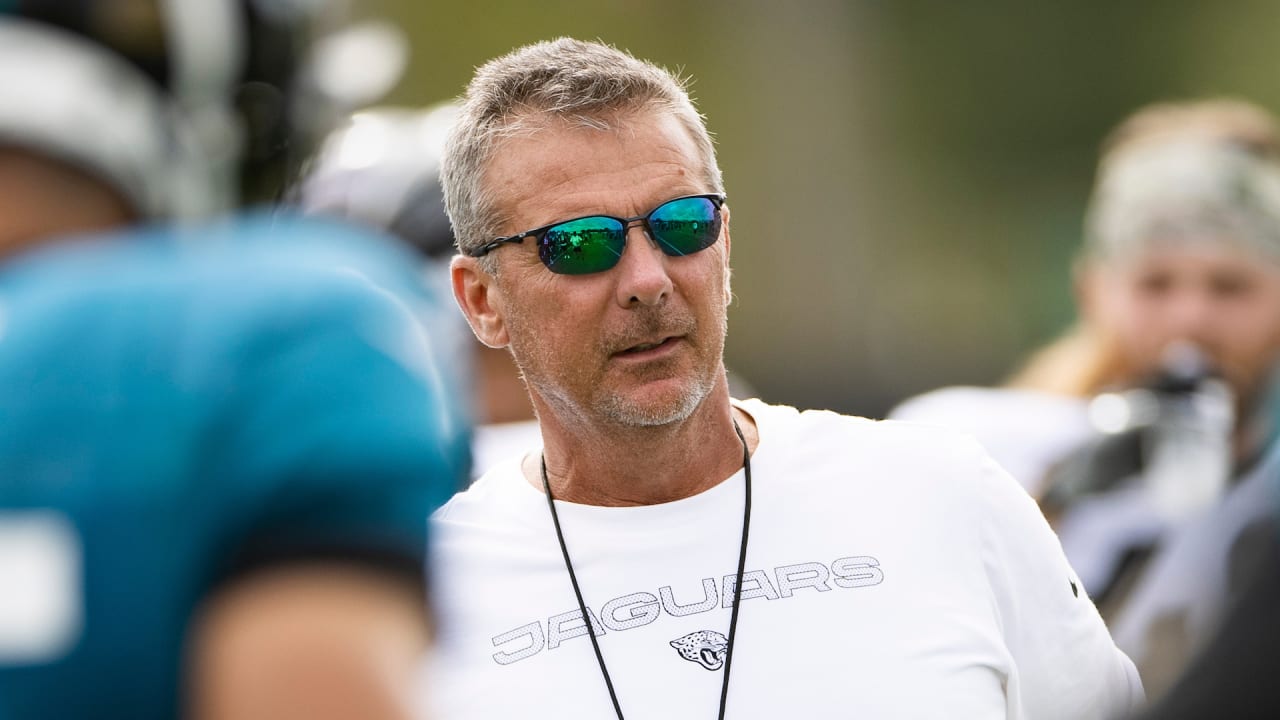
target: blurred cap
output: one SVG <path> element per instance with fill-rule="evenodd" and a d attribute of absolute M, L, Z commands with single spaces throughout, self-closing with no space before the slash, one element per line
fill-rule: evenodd
<path fill-rule="evenodd" d="M 1280 144 L 1274 119 L 1261 108 L 1240 100 L 1210 100 L 1193 102 L 1157 104 L 1141 109 L 1118 127 L 1107 142 L 1086 224 L 1088 252 L 1096 258 L 1122 258 L 1162 246 L 1201 244 L 1225 245 L 1280 260 Z"/>

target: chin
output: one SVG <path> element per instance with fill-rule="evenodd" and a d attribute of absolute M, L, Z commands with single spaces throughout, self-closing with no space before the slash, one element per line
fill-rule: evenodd
<path fill-rule="evenodd" d="M 615 394 L 606 397 L 597 405 L 603 415 L 621 425 L 637 427 L 657 427 L 682 422 L 691 417 L 709 394 L 710 388 L 699 385 L 692 387 L 687 386 L 674 392 L 640 393 L 628 396 Z"/>

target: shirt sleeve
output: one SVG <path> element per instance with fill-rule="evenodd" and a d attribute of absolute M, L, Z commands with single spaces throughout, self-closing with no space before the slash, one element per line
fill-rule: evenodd
<path fill-rule="evenodd" d="M 404 570 L 421 575 L 425 560 L 427 516 L 464 483 L 469 468 L 466 431 L 452 402 L 451 390 L 422 325 L 394 295 L 356 275 L 325 273 L 259 299 L 268 309 L 252 334 L 237 344 L 235 367 L 241 369 L 226 405 L 212 466 L 219 470 L 210 482 L 234 483 L 241 506 L 226 512 L 249 517 L 228 570 L 301 559 L 337 560 Z"/>
<path fill-rule="evenodd" d="M 1127 716 L 1144 702 L 1143 688 L 1133 662 L 1115 645 L 1103 621 L 1066 558 L 1057 539 L 1032 498 L 990 458 L 984 460 L 980 496 L 986 504 L 983 517 L 983 560 L 993 593 L 993 599 L 1013 665 L 1007 685 L 1010 718 L 1041 720 L 1049 718 L 1118 718 Z"/>

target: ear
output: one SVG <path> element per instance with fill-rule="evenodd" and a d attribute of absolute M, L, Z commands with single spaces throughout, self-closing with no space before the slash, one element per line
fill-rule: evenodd
<path fill-rule="evenodd" d="M 501 297 L 493 275 L 483 269 L 478 259 L 465 256 L 457 256 L 451 261 L 450 268 L 452 286 L 455 299 L 479 341 L 488 347 L 495 348 L 505 347 L 509 341 L 501 308 Z"/>

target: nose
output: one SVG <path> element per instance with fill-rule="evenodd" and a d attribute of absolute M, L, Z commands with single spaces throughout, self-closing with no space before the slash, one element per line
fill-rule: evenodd
<path fill-rule="evenodd" d="M 667 270 L 667 258 L 650 236 L 648 229 L 639 223 L 634 223 L 628 229 L 627 242 L 615 272 L 617 273 L 616 298 L 619 305 L 625 308 L 633 308 L 640 305 L 658 305 L 665 301 L 672 291 L 672 282 Z"/>
<path fill-rule="evenodd" d="M 1176 293 L 1170 298 L 1167 313 L 1168 328 L 1175 339 L 1187 340 L 1201 343 L 1212 330 L 1216 316 L 1214 301 L 1210 294 L 1198 288 L 1183 288 L 1181 292 Z"/>

